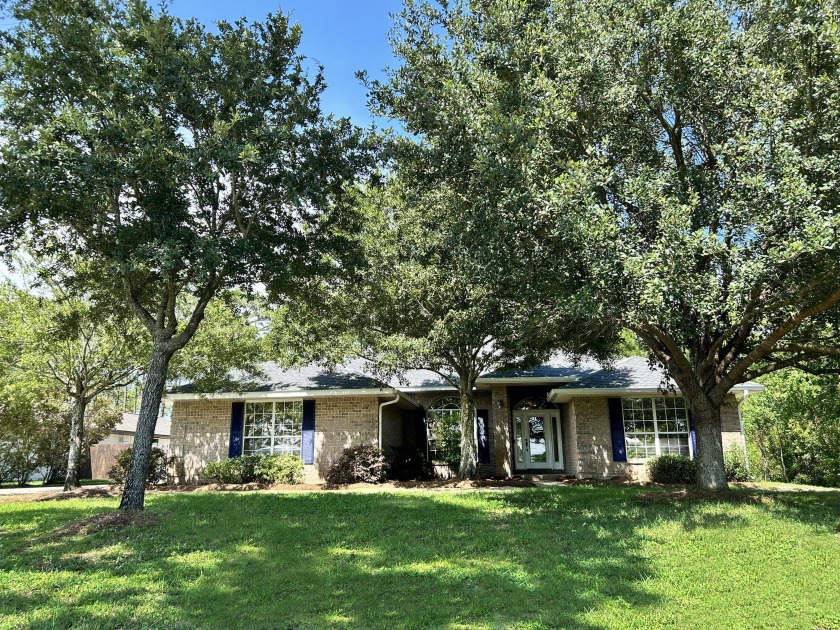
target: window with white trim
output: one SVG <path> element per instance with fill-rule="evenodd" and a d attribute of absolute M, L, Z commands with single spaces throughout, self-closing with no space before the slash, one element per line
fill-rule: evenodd
<path fill-rule="evenodd" d="M 302 401 L 278 401 L 276 402 L 253 402 L 245 404 L 243 447 L 243 455 L 282 453 L 301 456 L 302 430 Z"/>
<path fill-rule="evenodd" d="M 646 459 L 665 454 L 675 454 L 691 456 L 688 413 L 684 399 L 680 397 L 653 397 L 649 398 L 622 398 L 622 408 L 627 456 L 629 460 Z"/>

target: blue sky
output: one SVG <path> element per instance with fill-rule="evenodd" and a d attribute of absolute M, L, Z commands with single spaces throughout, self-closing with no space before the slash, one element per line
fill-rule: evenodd
<path fill-rule="evenodd" d="M 350 116 L 356 124 L 367 126 L 372 120 L 366 106 L 366 90 L 355 77 L 356 70 L 367 70 L 372 77 L 382 77 L 382 69 L 395 64 L 386 36 L 392 24 L 389 14 L 399 12 L 402 0 L 285 0 L 280 4 L 275 0 L 179 0 L 169 0 L 169 12 L 183 18 L 194 17 L 208 25 L 222 19 L 230 21 L 244 16 L 251 21 L 260 21 L 269 13 L 292 13 L 292 18 L 304 28 L 300 52 L 324 66 L 324 73 L 328 87 L 322 98 L 322 105 L 325 112 L 343 116 Z"/>

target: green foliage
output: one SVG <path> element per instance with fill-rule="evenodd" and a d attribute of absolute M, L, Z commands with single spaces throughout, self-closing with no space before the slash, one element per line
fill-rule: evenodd
<path fill-rule="evenodd" d="M 382 483 L 386 481 L 389 469 L 389 465 L 383 452 L 379 449 L 371 445 L 361 445 L 345 449 L 339 459 L 330 466 L 326 476 L 327 486 L 337 486 L 358 483 Z"/>
<path fill-rule="evenodd" d="M 435 431 L 437 452 L 440 461 L 446 464 L 453 470 L 457 470 L 461 459 L 461 427 L 460 414 L 442 415 L 435 423 Z"/>
<path fill-rule="evenodd" d="M 302 484 L 304 464 L 300 457 L 287 454 L 272 454 L 270 455 L 249 455 L 223 459 L 219 461 L 207 463 L 202 472 L 202 478 L 218 483 L 229 484 L 259 483 L 282 484 Z"/>
<path fill-rule="evenodd" d="M 840 385 L 840 377 L 835 375 L 817 376 L 794 370 L 788 370 L 766 376 L 760 381 L 767 387 L 764 392 L 751 394 L 743 406 L 742 414 L 753 473 L 766 480 L 801 483 L 835 487 L 840 487 Z"/>
<path fill-rule="evenodd" d="M 145 481 L 147 485 L 154 485 L 165 483 L 168 479 L 168 472 L 169 468 L 174 462 L 175 457 L 167 455 L 167 452 L 157 447 L 152 447 L 148 469 Z M 114 465 L 108 473 L 110 478 L 118 483 L 124 483 L 127 477 L 128 469 L 131 460 L 132 452 L 130 447 L 119 452 Z"/>
<path fill-rule="evenodd" d="M 256 298 L 247 299 L 244 295 L 235 292 L 222 299 L 215 299 L 209 303 L 202 323 L 188 346 L 173 356 L 169 371 L 170 378 L 188 382 L 198 391 L 206 392 L 240 390 L 247 388 L 250 380 L 261 375 L 259 364 L 266 360 L 265 338 L 261 328 L 267 316 Z"/>
<path fill-rule="evenodd" d="M 399 481 L 422 480 L 431 479 L 433 476 L 433 470 L 431 465 L 422 452 L 415 448 L 406 446 L 392 447 L 389 461 L 388 478 Z"/>
<path fill-rule="evenodd" d="M 220 460 L 216 462 L 208 462 L 205 466 L 201 473 L 203 478 L 219 483 L 234 484 L 253 483 L 257 481 L 257 474 L 256 469 L 261 457 L 258 455 L 246 455 L 238 457 L 234 457 Z"/>
<path fill-rule="evenodd" d="M 623 2 L 619 0 L 542 0 L 538 2 L 418 2 L 406 3 L 393 35 L 396 53 L 405 60 L 390 76 L 393 89 L 373 91 L 384 113 L 402 113 L 410 133 L 422 133 L 430 152 L 459 180 L 450 187 L 466 199 L 458 211 L 467 234 L 476 222 L 494 232 L 489 260 L 478 249 L 476 261 L 504 275 L 547 266 L 530 281 L 521 276 L 522 288 L 539 287 L 538 294 L 555 295 L 592 324 L 568 329 L 584 346 L 628 328 L 642 341 L 690 399 L 702 444 L 719 438 L 716 417 L 734 385 L 795 363 L 823 369 L 826 356 L 838 354 L 840 202 L 840 49 L 837 45 L 836 12 L 833 3 L 697 2 Z M 716 453 L 700 459 L 699 482 L 709 488 L 725 485 L 723 463 Z M 419 179 L 437 172 L 415 168 Z"/>
<path fill-rule="evenodd" d="M 680 455 L 665 454 L 648 461 L 647 466 L 650 479 L 653 483 L 674 484 L 694 484 L 696 480 L 697 470 L 697 466 L 695 461 L 688 457 Z"/>
<path fill-rule="evenodd" d="M 742 448 L 737 445 L 732 445 L 724 451 L 724 467 L 728 481 L 733 481 L 742 482 L 751 480 L 751 476 L 748 470 L 744 452 Z"/>
<path fill-rule="evenodd" d="M 274 454 L 261 456 L 255 467 L 256 480 L 268 483 L 279 484 L 298 484 L 303 482 L 304 474 L 304 465 L 303 461 L 299 456 L 287 454 Z"/>
<path fill-rule="evenodd" d="M 76 284 L 128 309 L 144 327 L 151 345 L 138 431 L 149 441 L 171 358 L 192 340 L 212 299 L 238 288 L 248 291 L 262 281 L 273 294 L 282 294 L 292 278 L 313 276 L 331 248 L 343 246 L 325 237 L 329 223 L 343 221 L 346 194 L 372 162 L 363 134 L 348 121 L 324 117 L 320 110 L 320 95 L 325 86 L 321 72 L 310 74 L 298 49 L 302 29 L 283 14 L 269 14 L 263 22 L 238 21 L 206 26 L 194 19 L 185 22 L 169 14 L 165 4 L 153 9 L 145 1 L 88 0 L 81 11 L 76 4 L 18 0 L 7 3 L 9 28 L 0 34 L 0 231 L 0 250 L 10 252 L 27 236 L 36 254 L 49 254 L 67 268 L 69 258 L 90 261 L 88 272 L 75 278 Z M 141 509 L 144 485 L 139 476 L 127 482 L 122 506 Z M 138 452 L 141 471 L 149 454 Z"/>
<path fill-rule="evenodd" d="M 7 348 L 9 364 L 4 378 L 11 388 L 31 389 L 34 398 L 40 388 L 42 400 L 32 400 L 46 420 L 38 423 L 42 430 L 52 430 L 49 440 L 41 436 L 37 459 L 47 470 L 47 478 L 54 482 L 62 469 L 74 487 L 78 482 L 78 472 L 86 445 L 103 437 L 102 426 L 90 426 L 91 435 L 85 436 L 86 424 L 103 410 L 107 402 L 97 403 L 102 394 L 120 387 L 137 378 L 148 348 L 137 323 L 124 312 L 95 301 L 90 294 L 68 289 L 73 274 L 54 269 L 49 260 L 19 266 L 19 281 L 29 285 L 25 289 L 6 283 L 0 286 L 0 299 L 5 303 L 0 312 L 0 344 Z M 19 430 L 7 433 L 19 456 L 28 450 L 22 441 L 23 433 Z M 73 273 L 82 273 L 87 265 L 75 260 Z M 52 412 L 45 413 L 44 399 L 52 396 Z M 114 409 L 110 409 L 110 427 L 119 419 Z M 56 405 L 65 407 L 58 412 Z M 97 410 L 88 409 L 96 404 Z"/>
<path fill-rule="evenodd" d="M 63 481 L 68 462 L 68 443 L 71 408 L 66 399 L 66 392 L 49 381 L 30 381 L 13 378 L 4 382 L 0 381 L 0 481 L 14 481 L 25 484 L 36 470 L 44 468 L 45 479 L 50 482 Z M 106 437 L 121 418 L 119 410 L 106 398 L 97 398 L 86 408 L 82 452 L 86 453 L 88 447 Z"/>

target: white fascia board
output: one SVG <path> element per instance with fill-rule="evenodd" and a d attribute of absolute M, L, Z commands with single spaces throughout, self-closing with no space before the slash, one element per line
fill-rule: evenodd
<path fill-rule="evenodd" d="M 620 396 L 624 395 L 651 396 L 662 395 L 661 391 L 657 388 L 556 388 L 549 391 L 547 398 L 550 402 L 557 403 L 567 402 L 575 397 L 594 396 Z M 743 397 L 744 391 L 763 391 L 765 387 L 759 384 L 747 384 L 734 386 L 731 391 L 738 397 Z M 679 388 L 676 388 L 675 393 L 679 393 Z"/>
<path fill-rule="evenodd" d="M 394 388 L 401 392 L 408 393 L 437 392 L 440 391 L 457 391 L 457 388 L 452 385 L 439 385 L 435 386 L 411 386 Z"/>
<path fill-rule="evenodd" d="M 644 395 L 655 395 L 659 393 L 659 388 L 637 388 L 633 389 L 623 388 L 557 388 L 549 391 L 547 398 L 550 402 L 567 402 L 572 398 L 586 396 L 611 396 L 631 394 Z"/>
<path fill-rule="evenodd" d="M 257 400 L 261 399 L 282 400 L 312 398 L 361 396 L 382 396 L 393 395 L 402 393 L 391 387 L 387 388 L 341 389 L 295 390 L 273 391 L 241 392 L 201 393 L 173 393 L 165 396 L 164 400 L 168 402 L 192 400 Z M 407 401 L 417 404 L 412 400 L 404 396 Z"/>

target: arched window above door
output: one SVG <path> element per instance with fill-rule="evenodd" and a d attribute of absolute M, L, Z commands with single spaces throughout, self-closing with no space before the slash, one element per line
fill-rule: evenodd
<path fill-rule="evenodd" d="M 514 406 L 514 410 L 536 410 L 549 409 L 553 410 L 557 409 L 557 406 L 546 399 L 541 397 L 531 397 L 522 400 Z"/>

